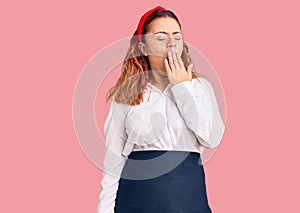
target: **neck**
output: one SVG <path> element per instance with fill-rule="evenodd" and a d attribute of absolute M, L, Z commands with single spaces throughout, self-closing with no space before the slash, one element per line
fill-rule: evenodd
<path fill-rule="evenodd" d="M 162 91 L 164 91 L 166 87 L 169 83 L 169 80 L 167 74 L 165 72 L 152 70 L 152 77 L 153 77 L 151 81 L 152 84 Z"/>
<path fill-rule="evenodd" d="M 166 72 L 164 62 L 164 58 L 162 57 L 155 57 L 153 56 L 149 58 L 151 69 L 152 76 L 151 83 L 155 86 L 162 91 L 164 91 L 165 87 L 169 84 L 169 81 L 168 76 Z"/>

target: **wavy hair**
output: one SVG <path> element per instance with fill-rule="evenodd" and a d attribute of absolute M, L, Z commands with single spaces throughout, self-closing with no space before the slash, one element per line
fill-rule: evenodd
<path fill-rule="evenodd" d="M 148 83 L 153 79 L 152 72 L 150 69 L 150 64 L 149 60 L 147 56 L 143 55 L 138 46 L 137 33 L 137 29 L 133 35 L 130 41 L 130 45 L 123 63 L 121 75 L 117 81 L 116 85 L 111 88 L 106 95 L 106 101 L 112 98 L 119 103 L 133 105 L 138 105 L 143 102 L 144 96 L 144 92 Z M 147 18 L 144 24 L 142 32 L 142 41 L 145 42 L 145 38 L 144 36 L 148 31 L 149 24 L 156 18 L 165 17 L 170 17 L 175 19 L 178 23 L 181 30 L 181 25 L 177 17 L 172 11 L 168 10 L 164 11 L 160 10 L 156 10 Z M 190 57 L 187 44 L 183 40 L 183 51 L 181 57 L 184 63 L 186 69 L 192 62 L 191 57 Z M 192 74 L 192 78 L 205 77 L 196 72 L 193 67 Z"/>

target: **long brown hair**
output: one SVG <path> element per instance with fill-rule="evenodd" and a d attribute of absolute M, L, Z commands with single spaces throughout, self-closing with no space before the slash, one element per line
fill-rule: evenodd
<path fill-rule="evenodd" d="M 143 55 L 138 46 L 137 31 L 135 31 L 130 41 L 130 45 L 122 66 L 122 72 L 115 86 L 112 87 L 108 92 L 106 96 L 106 102 L 114 96 L 114 101 L 124 104 L 137 105 L 143 102 L 144 92 L 146 88 L 147 84 L 152 78 L 150 67 L 150 63 L 147 56 Z M 154 19 L 162 17 L 170 17 L 175 19 L 178 23 L 181 29 L 181 25 L 176 15 L 172 11 L 168 10 L 165 11 L 161 10 L 156 10 L 147 18 L 144 24 L 142 32 L 142 41 L 145 42 L 145 38 L 144 35 L 149 31 L 148 26 Z M 192 62 L 191 58 L 189 54 L 187 45 L 183 40 L 183 51 L 181 57 L 184 63 L 186 69 Z M 193 67 L 192 74 L 192 78 L 205 77 L 196 72 Z"/>

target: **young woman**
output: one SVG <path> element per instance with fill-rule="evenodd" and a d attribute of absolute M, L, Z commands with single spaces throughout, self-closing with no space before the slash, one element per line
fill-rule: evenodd
<path fill-rule="evenodd" d="M 204 170 L 200 160 L 204 148 L 214 148 L 219 144 L 225 128 L 219 113 L 214 110 L 213 95 L 208 93 L 209 82 L 194 70 L 187 46 L 184 42 L 180 22 L 173 12 L 157 6 L 143 15 L 131 40 L 129 49 L 123 64 L 122 73 L 116 84 L 109 92 L 107 98 L 112 100 L 107 118 L 104 127 L 106 142 L 103 177 L 101 183 L 102 190 L 99 196 L 98 213 L 207 213 L 211 212 L 207 197 Z"/>

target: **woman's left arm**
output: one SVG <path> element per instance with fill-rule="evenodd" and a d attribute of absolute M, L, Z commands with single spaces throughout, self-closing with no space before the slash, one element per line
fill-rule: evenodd
<path fill-rule="evenodd" d="M 220 115 L 217 102 L 212 88 L 210 83 L 206 79 L 202 78 L 198 78 L 193 81 L 184 81 L 180 83 L 175 84 L 171 89 L 180 112 L 183 117 L 188 128 L 192 130 L 197 138 L 197 139 L 201 138 L 203 140 L 198 140 L 204 147 L 209 148 L 214 148 L 219 145 L 225 130 L 225 126 L 223 121 Z"/>

